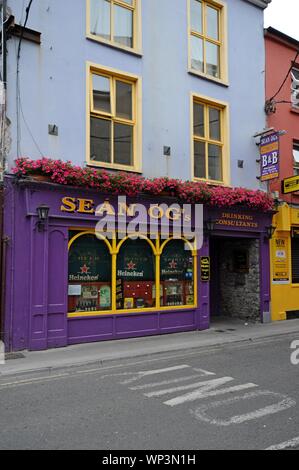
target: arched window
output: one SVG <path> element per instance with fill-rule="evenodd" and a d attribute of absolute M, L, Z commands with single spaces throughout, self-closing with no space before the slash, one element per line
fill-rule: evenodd
<path fill-rule="evenodd" d="M 186 248 L 185 242 L 182 240 L 171 240 L 165 245 L 161 255 L 160 268 L 160 281 L 161 289 L 160 293 L 161 299 L 161 306 L 187 306 L 194 305 L 195 301 L 194 296 L 194 258 L 191 250 Z"/>
<path fill-rule="evenodd" d="M 121 246 L 117 258 L 116 281 L 116 304 L 118 310 L 125 309 L 148 308 L 155 307 L 156 290 L 155 289 L 155 256 L 149 243 L 144 239 L 139 239 L 135 240 L 127 239 Z"/>
<path fill-rule="evenodd" d="M 94 234 L 82 234 L 72 239 L 69 251 L 68 274 L 68 280 L 69 284 L 68 293 L 68 302 L 69 312 L 88 312 L 110 310 L 112 305 L 111 292 L 111 256 L 108 247 L 105 242 L 100 240 Z"/>

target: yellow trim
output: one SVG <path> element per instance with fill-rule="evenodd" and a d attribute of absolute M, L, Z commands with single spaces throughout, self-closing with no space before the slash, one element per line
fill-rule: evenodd
<path fill-rule="evenodd" d="M 69 242 L 68 245 L 68 251 L 76 240 L 81 237 L 85 235 L 92 235 L 96 237 L 96 238 L 100 237 L 102 241 L 104 241 L 108 248 L 110 254 L 113 254 L 113 250 L 111 245 L 108 240 L 105 236 L 99 233 L 96 235 L 94 230 L 86 230 L 88 231 L 81 232 L 73 237 Z"/>
<path fill-rule="evenodd" d="M 202 33 L 192 30 L 191 25 L 191 7 L 190 0 L 187 0 L 188 32 L 188 72 L 208 79 L 224 85 L 228 86 L 228 65 L 227 46 L 228 42 L 227 33 L 227 4 L 221 0 L 213 1 L 215 0 L 201 0 L 202 4 Z M 206 72 L 206 42 L 208 42 L 219 46 L 219 77 L 215 77 Z M 204 71 L 202 72 L 192 68 L 191 45 L 191 37 L 197 37 L 203 40 L 203 53 Z M 207 5 L 218 11 L 218 22 L 219 40 L 215 40 L 207 35 L 206 16 L 206 11 Z"/>
<path fill-rule="evenodd" d="M 215 185 L 221 185 L 230 186 L 230 132 L 229 103 L 195 93 L 191 93 L 190 98 L 190 131 L 191 153 L 191 170 L 192 180 L 197 181 L 203 181 Z M 201 178 L 195 177 L 194 170 L 194 141 L 200 141 L 206 144 L 206 149 L 205 153 L 206 157 L 206 176 L 208 176 L 208 158 L 207 145 L 212 144 L 219 145 L 222 149 L 222 180 L 212 180 L 208 178 Z M 208 112 L 209 108 L 214 108 L 220 111 L 221 127 L 221 141 L 216 141 L 209 138 L 209 119 Z M 205 133 L 204 137 L 195 136 L 193 132 L 194 130 L 194 103 L 202 104 L 204 107 L 204 119 Z"/>
<path fill-rule="evenodd" d="M 140 55 L 142 55 L 142 20 L 141 16 L 142 8 L 142 0 L 133 0 L 133 6 L 129 5 L 121 0 L 111 0 L 111 6 L 110 29 L 110 40 L 101 37 L 90 32 L 90 14 L 91 10 L 90 5 L 90 0 L 86 0 L 86 37 L 94 41 L 128 52 Z M 114 22 L 113 18 L 114 12 L 114 4 L 119 5 L 133 12 L 133 48 L 121 44 L 113 40 L 114 26 Z"/>
<path fill-rule="evenodd" d="M 106 311 L 86 312 L 69 312 L 67 315 L 68 318 L 91 317 L 130 314 L 161 311 L 187 310 L 197 308 L 198 303 L 197 280 L 198 282 L 197 263 L 197 252 L 195 246 L 189 241 L 183 237 L 180 239 L 189 244 L 192 251 L 193 261 L 193 279 L 194 301 L 194 305 L 174 306 L 165 306 L 161 307 L 160 302 L 160 263 L 163 250 L 167 243 L 176 239 L 172 237 L 166 240 L 161 245 L 161 241 L 159 237 L 155 240 L 155 246 L 153 243 L 146 235 L 140 234 L 139 238 L 146 240 L 152 248 L 155 259 L 155 276 L 156 298 L 156 306 L 154 307 L 141 309 L 117 310 L 116 305 L 116 284 L 117 256 L 123 243 L 134 236 L 133 235 L 129 235 L 117 244 L 116 233 L 112 240 L 112 245 L 104 235 L 98 234 L 98 235 L 106 244 L 112 257 L 111 290 L 111 309 Z M 96 236 L 94 230 L 85 230 L 73 236 L 68 245 L 68 252 L 75 241 L 82 236 L 90 234 Z"/>
<path fill-rule="evenodd" d="M 162 255 L 164 249 L 167 244 L 172 241 L 177 240 L 181 240 L 185 242 L 185 243 L 189 245 L 190 249 L 191 252 L 192 250 L 192 256 L 196 256 L 197 254 L 196 248 L 195 247 L 193 242 L 193 244 L 189 241 L 186 238 L 182 237 L 179 239 L 173 238 L 175 237 L 170 237 L 169 239 L 165 240 L 162 244 L 160 248 L 159 254 Z"/>
<path fill-rule="evenodd" d="M 115 169 L 140 173 L 142 172 L 142 81 L 141 77 L 112 68 L 90 62 L 86 62 L 86 67 L 86 148 L 86 160 L 88 165 L 95 167 L 110 169 Z M 133 127 L 133 164 L 130 166 L 113 163 L 113 135 L 111 135 L 111 163 L 99 162 L 90 160 L 90 119 L 91 115 L 103 119 L 107 119 L 113 122 L 122 123 Z M 111 79 L 111 114 L 92 110 L 92 94 L 93 90 L 92 83 L 92 74 L 97 74 Z M 132 85 L 132 120 L 116 117 L 115 90 L 116 81 L 122 81 Z"/>
<path fill-rule="evenodd" d="M 157 253 L 156 248 L 152 241 L 144 234 L 139 234 L 138 237 L 139 238 L 144 240 L 148 242 L 152 249 L 155 256 Z M 117 250 L 116 253 L 119 254 L 120 249 L 125 242 L 129 239 L 131 239 L 134 237 L 136 237 L 136 235 L 128 235 L 128 236 L 121 240 L 117 246 Z"/>
<path fill-rule="evenodd" d="M 68 318 L 88 317 L 109 316 L 114 315 L 112 316 L 121 315 L 132 315 L 138 313 L 156 312 L 158 311 L 167 311 L 171 312 L 179 310 L 193 310 L 198 307 L 195 305 L 187 305 L 185 306 L 174 306 L 160 307 L 159 309 L 156 307 L 140 309 L 122 310 L 117 310 L 116 314 L 111 311 L 95 312 L 69 313 L 67 314 Z"/>

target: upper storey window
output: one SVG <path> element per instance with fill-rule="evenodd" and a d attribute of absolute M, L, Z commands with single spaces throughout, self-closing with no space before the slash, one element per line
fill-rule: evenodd
<path fill-rule="evenodd" d="M 139 16 L 140 0 L 87 0 L 88 4 L 88 22 L 87 35 L 92 38 L 111 45 L 131 51 L 135 51 L 140 48 L 139 39 Z"/>
<path fill-rule="evenodd" d="M 292 107 L 299 110 L 299 69 L 295 68 L 293 68 L 291 74 L 292 83 L 291 88 L 291 95 Z"/>
<path fill-rule="evenodd" d="M 209 101 L 205 98 L 198 95 L 192 95 L 193 117 L 193 178 L 196 180 L 204 180 L 214 184 L 229 184 L 229 173 L 228 128 L 229 119 L 228 118 L 228 105 L 220 102 Z"/>
<path fill-rule="evenodd" d="M 89 165 L 129 171 L 141 171 L 141 165 L 141 85 L 141 78 L 129 74 L 87 63 L 88 79 L 88 106 L 87 135 L 89 139 L 87 154 L 87 161 Z"/>
<path fill-rule="evenodd" d="M 189 0 L 189 39 L 190 43 L 189 50 L 189 67 L 191 71 L 219 81 L 225 81 L 226 79 L 225 39 L 224 30 L 225 23 L 224 18 L 225 12 L 225 8 L 223 4 L 219 2 L 199 0 Z"/>
<path fill-rule="evenodd" d="M 299 175 L 299 143 L 295 143 L 293 144 L 293 148 L 294 166 L 294 175 Z"/>

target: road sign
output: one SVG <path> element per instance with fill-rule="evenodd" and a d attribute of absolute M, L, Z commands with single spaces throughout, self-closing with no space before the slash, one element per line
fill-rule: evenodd
<path fill-rule="evenodd" d="M 283 194 L 287 194 L 299 191 L 299 175 L 282 180 L 282 192 Z"/>

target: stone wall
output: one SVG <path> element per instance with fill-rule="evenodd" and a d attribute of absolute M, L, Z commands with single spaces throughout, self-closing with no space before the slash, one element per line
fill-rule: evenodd
<path fill-rule="evenodd" d="M 253 320 L 260 319 L 260 276 L 259 253 L 259 241 L 255 240 L 221 240 L 219 252 L 219 278 L 221 311 L 222 315 Z M 248 257 L 248 264 L 245 268 L 242 257 L 247 253 Z M 238 266 L 238 258 L 240 262 Z"/>

